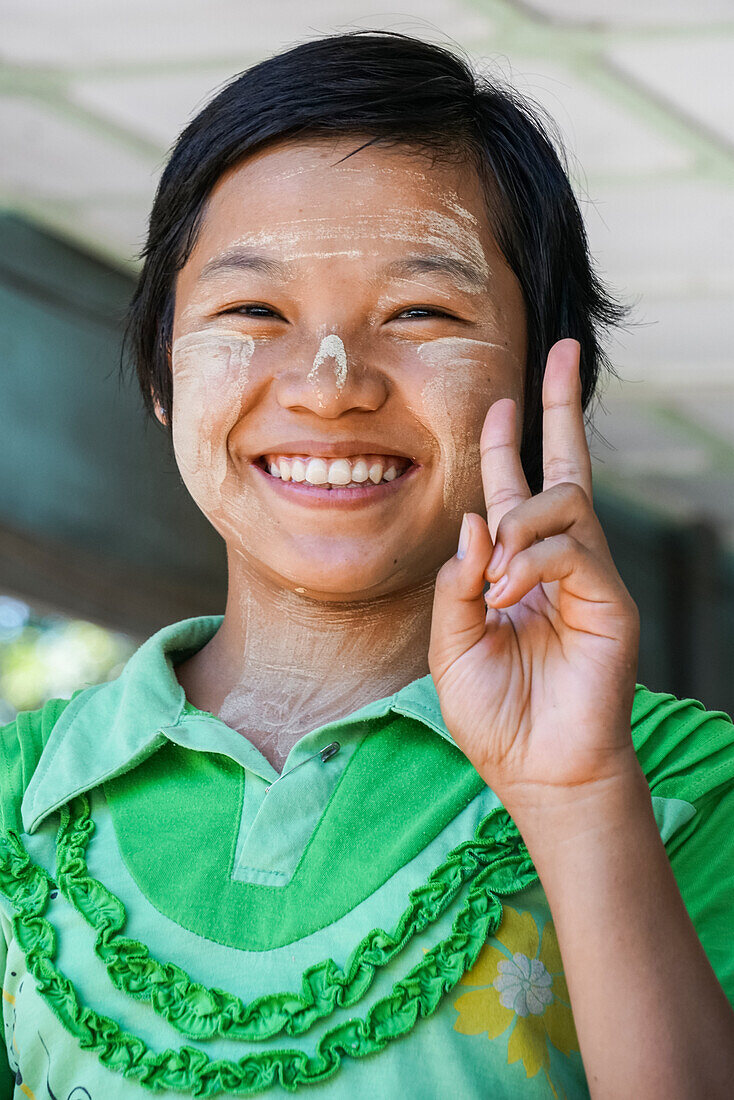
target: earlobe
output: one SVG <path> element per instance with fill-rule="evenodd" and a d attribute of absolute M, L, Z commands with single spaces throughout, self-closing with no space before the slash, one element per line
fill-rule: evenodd
<path fill-rule="evenodd" d="M 155 415 L 159 422 L 165 426 L 167 423 L 167 416 L 166 411 L 162 406 L 159 400 L 155 396 L 151 387 L 150 393 L 154 400 L 154 409 Z"/>

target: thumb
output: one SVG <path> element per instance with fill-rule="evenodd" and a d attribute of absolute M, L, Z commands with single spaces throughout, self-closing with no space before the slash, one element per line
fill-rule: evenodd
<path fill-rule="evenodd" d="M 466 513 L 463 519 L 457 554 L 446 562 L 439 571 L 436 579 L 428 659 L 432 677 L 436 683 L 452 664 L 481 639 L 486 630 L 488 610 L 484 598 L 485 573 L 493 550 L 493 546 L 487 523 L 479 514 Z M 489 614 L 498 614 L 491 609 Z"/>

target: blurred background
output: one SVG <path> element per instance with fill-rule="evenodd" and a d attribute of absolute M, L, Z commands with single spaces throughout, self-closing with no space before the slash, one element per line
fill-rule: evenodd
<path fill-rule="evenodd" d="M 467 51 L 477 67 L 515 85 L 555 120 L 569 154 L 572 176 L 598 267 L 614 291 L 634 305 L 633 323 L 609 348 L 622 382 L 607 387 L 589 436 L 594 462 L 595 500 L 615 561 L 642 614 L 639 680 L 650 688 L 700 700 L 709 708 L 734 712 L 734 356 L 729 342 L 734 282 L 734 0 L 457 0 L 326 0 L 17 0 L 0 2 L 0 721 L 117 674 L 136 647 L 160 627 L 183 617 L 223 612 L 226 587 L 224 544 L 188 498 L 163 431 L 144 419 L 140 395 L 118 379 L 122 315 L 132 288 L 152 197 L 168 149 L 183 125 L 228 78 L 266 56 L 311 37 L 367 28 L 400 31 Z"/>

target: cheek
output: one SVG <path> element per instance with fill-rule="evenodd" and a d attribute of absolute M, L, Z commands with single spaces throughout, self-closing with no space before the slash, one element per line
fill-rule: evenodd
<path fill-rule="evenodd" d="M 428 342 L 417 349 L 424 368 L 420 389 L 420 409 L 416 409 L 438 444 L 443 478 L 443 506 L 446 513 L 456 520 L 482 498 L 479 440 L 486 412 L 493 402 L 503 396 L 520 397 L 522 376 L 516 355 L 503 345 L 462 338 L 446 338 Z"/>
<path fill-rule="evenodd" d="M 213 503 L 221 494 L 227 474 L 227 436 L 239 419 L 246 401 L 250 376 L 250 364 L 254 349 L 253 338 L 239 332 L 218 330 L 187 334 L 174 343 L 172 355 L 173 391 L 173 446 L 181 475 L 192 496 L 200 506 Z"/>

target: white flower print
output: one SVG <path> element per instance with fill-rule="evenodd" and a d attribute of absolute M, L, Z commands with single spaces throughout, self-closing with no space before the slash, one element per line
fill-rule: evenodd
<path fill-rule="evenodd" d="M 541 1015 L 554 998 L 551 989 L 553 978 L 539 958 L 531 959 L 520 953 L 514 953 L 512 960 L 504 959 L 498 963 L 498 976 L 493 983 L 494 988 L 500 993 L 500 1005 L 511 1010 L 521 1017 L 525 1017 L 530 1014 Z"/>

